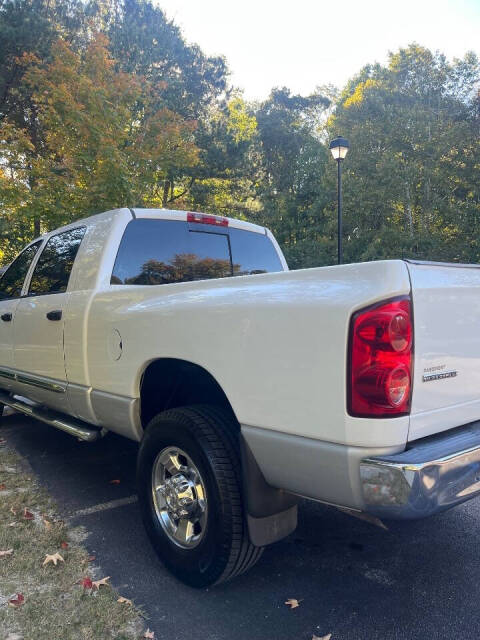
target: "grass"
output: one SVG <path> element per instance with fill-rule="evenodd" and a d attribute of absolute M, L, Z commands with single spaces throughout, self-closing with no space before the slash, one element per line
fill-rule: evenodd
<path fill-rule="evenodd" d="M 13 549 L 12 555 L 0 557 L 0 639 L 20 637 L 26 640 L 136 640 L 144 637 L 141 613 L 133 606 L 117 602 L 119 595 L 109 586 L 102 586 L 98 589 L 85 589 L 79 582 L 88 575 L 94 580 L 105 577 L 97 574 L 88 553 L 81 545 L 81 530 L 68 528 L 58 516 L 56 508 L 48 494 L 40 487 L 25 461 L 13 450 L 7 446 L 0 446 L 0 551 Z M 46 556 L 59 552 L 65 561 L 42 566 Z M 24 595 L 24 605 L 17 607 L 10 606 L 8 602 L 17 592 Z M 33 519 L 24 519 L 25 509 L 33 515 Z"/>

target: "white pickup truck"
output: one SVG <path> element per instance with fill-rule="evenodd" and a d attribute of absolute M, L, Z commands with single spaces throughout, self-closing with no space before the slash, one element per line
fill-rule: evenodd
<path fill-rule="evenodd" d="M 245 571 L 257 561 L 264 546 L 292 533 L 296 525 L 298 496 L 385 518 L 416 518 L 439 512 L 479 494 L 480 488 L 480 396 L 480 268 L 472 266 L 425 263 L 398 260 L 290 271 L 272 234 L 264 228 L 236 220 L 189 212 L 125 208 L 100 214 L 47 234 L 28 245 L 0 278 L 0 402 L 90 442 L 112 431 L 139 442 L 138 493 L 146 529 L 163 562 L 178 578 L 195 587 L 215 584 Z"/>

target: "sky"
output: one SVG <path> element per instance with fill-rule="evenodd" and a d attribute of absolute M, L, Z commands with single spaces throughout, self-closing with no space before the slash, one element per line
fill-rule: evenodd
<path fill-rule="evenodd" d="M 365 64 L 375 62 L 385 63 L 389 52 L 414 42 L 445 53 L 449 58 L 462 57 L 470 49 L 480 55 L 480 0 L 323 0 L 155 0 L 168 16 L 180 26 L 187 41 L 198 43 L 206 54 L 225 56 L 232 74 L 231 79 L 234 85 L 243 88 L 246 99 L 265 99 L 273 86 L 288 86 L 294 93 L 309 94 L 318 86 L 330 84 L 340 87 Z"/>

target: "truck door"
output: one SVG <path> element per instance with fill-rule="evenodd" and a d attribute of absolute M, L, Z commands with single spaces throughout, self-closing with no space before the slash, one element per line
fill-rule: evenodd
<path fill-rule="evenodd" d="M 33 260 L 42 242 L 41 240 L 30 245 L 19 254 L 7 269 L 0 280 L 0 387 L 10 389 L 14 373 L 14 352 L 13 348 L 14 334 L 14 321 L 17 308 L 26 276 Z"/>
<path fill-rule="evenodd" d="M 65 316 L 69 295 L 67 291 L 70 275 L 77 252 L 85 232 L 85 227 L 77 227 L 51 236 L 39 256 L 33 270 L 27 293 L 18 303 L 14 326 L 14 364 L 17 375 L 15 391 L 27 397 L 60 410 L 69 411 L 66 393 L 67 384 L 64 359 L 63 337 Z"/>

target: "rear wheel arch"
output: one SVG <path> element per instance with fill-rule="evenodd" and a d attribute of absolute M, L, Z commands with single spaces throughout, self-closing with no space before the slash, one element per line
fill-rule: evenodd
<path fill-rule="evenodd" d="M 186 360 L 171 358 L 160 358 L 150 361 L 145 367 L 140 378 L 140 415 L 143 428 L 147 426 L 154 416 L 163 411 L 184 406 L 199 404 L 207 404 L 220 407 L 230 412 L 238 425 L 238 421 L 232 406 L 225 392 L 213 375 L 202 366 Z"/>

